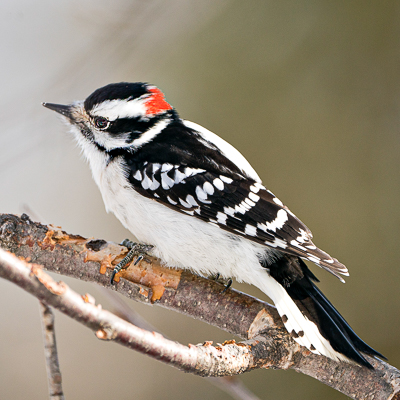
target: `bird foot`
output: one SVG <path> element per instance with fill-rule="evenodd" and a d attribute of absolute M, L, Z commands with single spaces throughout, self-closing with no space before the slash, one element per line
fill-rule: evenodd
<path fill-rule="evenodd" d="M 111 275 L 110 282 L 112 284 L 114 284 L 114 280 L 115 276 L 121 269 L 126 268 L 128 264 L 130 264 L 135 256 L 137 257 L 133 265 L 137 265 L 144 257 L 154 246 L 145 244 L 140 244 L 133 242 L 126 238 L 120 245 L 127 247 L 129 250 L 125 257 L 116 265 Z"/>

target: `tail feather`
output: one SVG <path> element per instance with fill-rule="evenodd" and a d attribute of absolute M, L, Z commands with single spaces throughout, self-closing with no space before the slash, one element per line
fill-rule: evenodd
<path fill-rule="evenodd" d="M 314 320 L 321 335 L 327 339 L 334 350 L 344 355 L 350 359 L 356 361 L 356 362 L 369 368 L 372 368 L 371 364 L 367 361 L 357 348 L 355 343 L 351 339 L 339 319 L 342 318 L 336 309 L 326 309 L 324 306 L 324 296 L 318 294 L 312 290 L 307 290 L 307 293 L 312 301 L 318 315 L 318 319 Z M 302 301 L 299 302 L 304 305 Z M 299 301 L 295 301 L 296 304 Z"/>
<path fill-rule="evenodd" d="M 353 330 L 347 322 L 342 316 L 330 302 L 322 293 L 316 286 L 316 285 L 312 283 L 316 295 L 314 295 L 315 300 L 333 319 L 340 329 L 348 335 L 349 339 L 353 344 L 356 349 L 362 352 L 371 356 L 376 356 L 381 358 L 386 359 L 383 355 L 375 350 L 363 341 Z"/>
<path fill-rule="evenodd" d="M 277 283 L 280 288 L 274 287 L 270 282 L 268 290 L 263 290 L 269 295 L 276 305 L 286 327 L 296 341 L 315 353 L 322 354 L 334 359 L 352 360 L 369 368 L 373 368 L 361 353 L 362 352 L 371 356 L 384 357 L 360 339 L 341 315 L 316 286 L 313 281 L 317 281 L 316 278 L 300 258 L 291 256 L 284 256 L 271 265 L 266 266 L 270 272 L 270 277 Z"/>

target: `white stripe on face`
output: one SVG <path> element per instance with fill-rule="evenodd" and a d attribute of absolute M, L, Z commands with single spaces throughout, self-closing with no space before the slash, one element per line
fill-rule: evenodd
<path fill-rule="evenodd" d="M 132 141 L 129 145 L 131 145 L 137 148 L 138 148 L 149 142 L 157 136 L 160 132 L 166 128 L 171 121 L 170 119 L 163 119 L 158 122 L 151 128 L 146 131 L 138 138 Z"/>
<path fill-rule="evenodd" d="M 141 98 L 132 100 L 127 99 L 125 100 L 116 99 L 114 100 L 107 100 L 95 106 L 90 112 L 90 116 L 101 116 L 106 118 L 110 121 L 114 121 L 120 118 L 129 118 L 146 117 L 146 104 L 147 94 L 146 97 L 142 96 Z"/>

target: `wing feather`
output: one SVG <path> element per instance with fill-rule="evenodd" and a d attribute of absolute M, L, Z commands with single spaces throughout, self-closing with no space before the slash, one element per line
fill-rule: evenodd
<path fill-rule="evenodd" d="M 149 163 L 130 164 L 127 177 L 136 191 L 166 206 L 217 226 L 233 234 L 243 236 L 251 240 L 309 260 L 313 262 L 343 280 L 338 274 L 349 275 L 346 267 L 328 254 L 318 248 L 313 244 L 311 231 L 275 196 L 260 183 L 245 177 L 230 177 L 201 169 L 180 165 Z"/>

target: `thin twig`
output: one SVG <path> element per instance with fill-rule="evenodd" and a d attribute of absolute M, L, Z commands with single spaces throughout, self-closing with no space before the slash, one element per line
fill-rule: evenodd
<path fill-rule="evenodd" d="M 62 386 L 62 381 L 58 358 L 54 321 L 54 315 L 50 307 L 42 301 L 39 302 L 41 315 L 44 345 L 44 349 L 48 379 L 49 397 L 52 400 L 64 400 L 64 396 Z"/>

